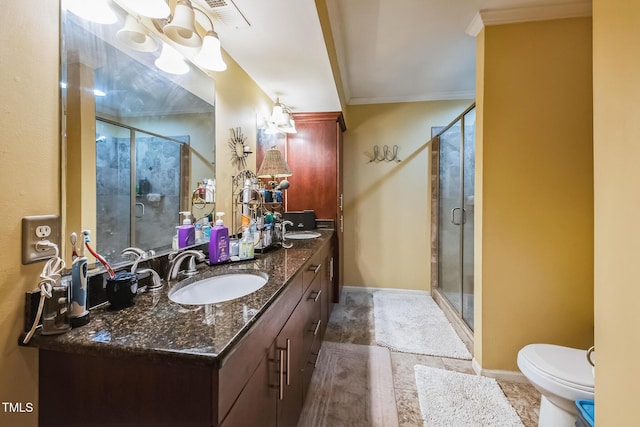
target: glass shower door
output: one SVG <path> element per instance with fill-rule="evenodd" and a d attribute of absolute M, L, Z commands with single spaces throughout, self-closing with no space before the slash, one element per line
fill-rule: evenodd
<path fill-rule="evenodd" d="M 474 181 L 475 169 L 475 108 L 471 108 L 462 115 L 439 135 L 438 217 L 438 289 L 468 326 L 473 330 L 474 302 Z"/>
<path fill-rule="evenodd" d="M 461 162 L 461 124 L 457 123 L 440 135 L 439 140 L 440 147 L 439 156 L 439 212 L 438 281 L 440 290 L 458 313 L 462 312 L 462 298 L 460 260 L 462 255 L 460 241 L 461 232 L 460 227 L 463 214 L 460 203 L 462 197 Z"/>

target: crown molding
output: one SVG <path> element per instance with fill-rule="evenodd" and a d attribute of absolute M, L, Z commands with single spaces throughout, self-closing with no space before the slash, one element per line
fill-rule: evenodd
<path fill-rule="evenodd" d="M 562 4 L 505 9 L 483 10 L 477 12 L 465 31 L 469 36 L 476 37 L 484 27 L 491 25 L 497 25 L 526 22 L 560 19 L 583 17 L 588 17 L 592 15 L 592 1 L 580 1 L 582 2 Z"/>
<path fill-rule="evenodd" d="M 354 97 L 349 99 L 347 105 L 361 105 L 372 104 L 395 103 L 417 102 L 447 100 L 475 99 L 476 95 L 475 90 L 467 90 L 465 91 L 447 91 L 433 92 L 417 95 L 394 97 L 372 97 L 368 98 L 362 97 Z"/>

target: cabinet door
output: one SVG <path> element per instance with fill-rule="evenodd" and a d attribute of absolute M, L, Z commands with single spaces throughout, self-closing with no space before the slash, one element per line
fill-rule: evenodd
<path fill-rule="evenodd" d="M 272 348 L 272 359 L 277 365 L 274 370 L 277 374 L 277 423 L 278 427 L 296 427 L 302 408 L 302 373 L 303 319 L 304 311 L 296 308 L 278 336 Z"/>
<path fill-rule="evenodd" d="M 251 377 L 229 413 L 221 424 L 222 427 L 277 427 L 277 421 L 276 406 L 274 403 L 276 398 L 277 390 L 274 386 L 274 376 L 270 370 L 268 355 L 265 356 Z"/>
<path fill-rule="evenodd" d="M 308 114 L 294 114 L 296 124 L 297 134 L 288 134 L 286 144 L 287 148 L 286 159 L 294 175 L 289 179 L 291 186 L 287 191 L 286 210 L 291 211 L 301 211 L 307 209 L 314 209 L 317 218 L 326 219 L 333 219 L 338 224 L 337 208 L 338 204 L 340 183 L 339 166 L 339 144 L 337 131 L 338 127 L 337 123 L 340 113 L 313 113 Z"/>

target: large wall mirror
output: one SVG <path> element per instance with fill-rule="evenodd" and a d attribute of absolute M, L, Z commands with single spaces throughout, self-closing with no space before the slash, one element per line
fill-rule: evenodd
<path fill-rule="evenodd" d="M 196 216 L 215 210 L 213 204 L 193 208 L 192 198 L 199 182 L 215 179 L 215 82 L 209 75 L 182 58 L 177 58 L 182 74 L 163 71 L 156 64 L 165 44 L 151 24 L 130 15 L 115 1 L 108 2 L 117 20 L 112 24 L 94 22 L 68 9 L 68 0 L 61 0 L 61 70 L 63 134 L 62 142 L 64 159 L 62 216 L 63 238 L 67 240 L 73 231 L 79 235 L 83 229 L 90 229 L 92 246 L 109 261 L 116 264 L 125 260 L 120 256 L 123 249 L 132 246 L 158 253 L 171 250 L 175 227 L 179 225 L 179 211 L 193 211 Z M 133 25 L 144 30 L 132 40 L 118 36 Z M 67 260 L 70 255 L 69 245 L 65 245 Z"/>

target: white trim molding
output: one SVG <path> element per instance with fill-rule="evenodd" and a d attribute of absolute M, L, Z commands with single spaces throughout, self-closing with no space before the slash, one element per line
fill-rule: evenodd
<path fill-rule="evenodd" d="M 592 1 L 581 1 L 572 3 L 504 9 L 491 9 L 478 11 L 467 28 L 466 33 L 475 38 L 485 26 L 548 20 L 584 17 L 592 16 Z"/>
<path fill-rule="evenodd" d="M 343 291 L 350 292 L 366 292 L 371 293 L 377 291 L 383 291 L 397 293 L 405 294 L 426 295 L 431 295 L 430 291 L 408 289 L 392 288 L 367 287 L 365 286 L 351 286 L 343 285 Z"/>
<path fill-rule="evenodd" d="M 474 371 L 477 375 L 483 376 L 509 382 L 522 383 L 529 383 L 528 379 L 520 372 L 516 371 L 492 370 L 487 370 L 483 369 L 478 362 L 475 357 L 472 360 L 472 367 Z"/>

